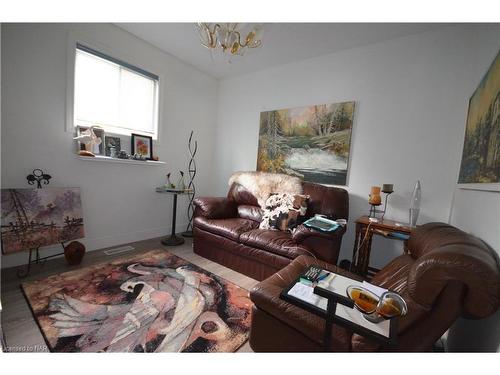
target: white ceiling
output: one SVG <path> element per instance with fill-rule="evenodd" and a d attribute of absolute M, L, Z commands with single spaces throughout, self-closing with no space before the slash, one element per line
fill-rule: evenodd
<path fill-rule="evenodd" d="M 289 63 L 342 50 L 444 27 L 444 24 L 384 24 L 366 23 L 362 24 L 330 23 L 270 23 L 264 25 L 263 43 L 262 47 L 250 50 L 242 57 L 237 57 L 230 63 L 212 59 L 209 51 L 200 44 L 194 23 L 117 23 L 118 26 L 185 62 L 217 78 L 224 78 L 244 74 L 273 66 Z"/>

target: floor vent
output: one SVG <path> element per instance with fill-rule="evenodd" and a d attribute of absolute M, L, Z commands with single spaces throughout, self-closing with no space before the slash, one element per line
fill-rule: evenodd
<path fill-rule="evenodd" d="M 134 250 L 135 248 L 131 246 L 121 246 L 123 247 L 118 247 L 110 249 L 104 251 L 105 254 L 109 256 L 109 255 L 113 255 L 118 254 L 120 253 Z"/>

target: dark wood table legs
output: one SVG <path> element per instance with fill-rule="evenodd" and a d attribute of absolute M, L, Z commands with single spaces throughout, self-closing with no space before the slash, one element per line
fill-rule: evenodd
<path fill-rule="evenodd" d="M 173 194 L 173 211 L 172 220 L 171 235 L 165 238 L 161 241 L 161 243 L 167 246 L 177 246 L 182 244 L 185 242 L 184 238 L 180 237 L 175 234 L 176 227 L 177 195 L 179 194 Z"/>
<path fill-rule="evenodd" d="M 411 228 L 408 227 L 391 220 L 385 220 L 379 219 L 376 221 L 370 221 L 369 217 L 364 216 L 357 219 L 355 223 L 356 225 L 355 241 L 353 251 L 352 260 L 350 264 L 350 271 L 351 271 L 369 279 L 379 270 L 369 266 L 371 251 L 373 236 L 376 235 L 387 237 L 393 232 L 409 235 L 411 234 Z M 407 241 L 403 240 L 405 253 L 408 253 L 407 245 Z M 392 237 L 392 239 L 400 240 L 402 239 Z"/>

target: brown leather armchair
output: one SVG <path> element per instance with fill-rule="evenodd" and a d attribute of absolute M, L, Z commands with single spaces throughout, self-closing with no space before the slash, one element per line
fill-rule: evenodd
<path fill-rule="evenodd" d="M 398 256 L 374 276 L 372 283 L 400 293 L 407 302 L 408 314 L 399 320 L 398 343 L 396 347 L 384 346 L 372 340 L 353 333 L 337 324 L 332 329 L 332 340 L 331 351 L 430 351 L 433 345 L 460 316 L 468 318 L 483 318 L 496 312 L 500 303 L 500 270 L 497 256 L 493 250 L 481 240 L 447 224 L 439 223 L 431 223 L 420 226 L 412 233 L 408 245 L 410 253 Z M 300 256 L 288 266 L 256 286 L 251 292 L 251 298 L 254 303 L 250 340 L 252 350 L 268 352 L 321 351 L 324 320 L 280 299 L 280 292 L 313 264 L 358 280 L 358 276 L 309 256 Z"/>
<path fill-rule="evenodd" d="M 345 228 L 340 228 L 332 233 L 323 233 L 309 229 L 301 224 L 293 233 L 259 229 L 262 213 L 255 197 L 241 185 L 233 183 L 226 198 L 196 198 L 194 202 L 195 208 L 193 227 L 193 249 L 195 253 L 258 280 L 263 280 L 286 266 L 294 259 L 301 255 L 310 255 L 333 264 L 337 263 L 341 243 Z M 303 193 L 310 196 L 306 217 L 322 214 L 338 219 L 348 219 L 348 193 L 344 189 L 303 182 Z"/>

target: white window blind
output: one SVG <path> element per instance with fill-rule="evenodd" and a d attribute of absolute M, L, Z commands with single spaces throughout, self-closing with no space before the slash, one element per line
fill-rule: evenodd
<path fill-rule="evenodd" d="M 156 140 L 158 125 L 158 77 L 141 69 L 78 44 L 76 51 L 74 111 L 75 125 L 87 126 L 96 125 L 103 127 L 106 132 L 128 135 L 132 133 L 138 133 L 151 136 Z"/>

